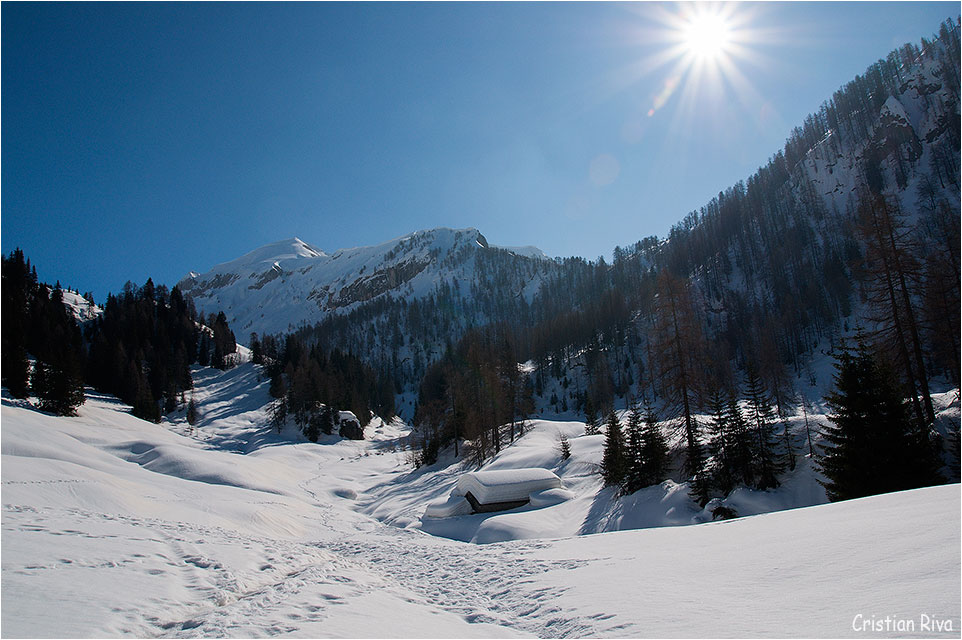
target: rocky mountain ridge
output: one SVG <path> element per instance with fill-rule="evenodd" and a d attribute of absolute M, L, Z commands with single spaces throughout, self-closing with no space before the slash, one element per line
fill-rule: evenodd
<path fill-rule="evenodd" d="M 539 286 L 539 273 L 554 264 L 538 249 L 532 247 L 510 248 L 492 247 L 478 229 L 438 229 L 419 231 L 375 246 L 341 249 L 328 254 L 295 237 L 263 246 L 236 259 L 216 266 L 204 273 L 191 272 L 177 284 L 183 292 L 192 296 L 199 310 L 208 313 L 223 310 L 234 328 L 244 335 L 249 332 L 277 333 L 320 322 L 329 315 L 347 312 L 366 302 L 385 296 L 410 300 L 430 295 L 441 282 L 476 283 L 478 274 L 477 260 L 498 256 L 503 260 L 525 264 L 529 267 L 514 291 L 530 298 Z"/>

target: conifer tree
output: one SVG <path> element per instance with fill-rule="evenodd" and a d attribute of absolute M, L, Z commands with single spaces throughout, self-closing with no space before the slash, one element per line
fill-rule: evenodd
<path fill-rule="evenodd" d="M 191 397 L 188 403 L 186 414 L 186 419 L 189 425 L 193 426 L 197 424 L 199 418 L 197 409 L 196 404 L 192 396 Z"/>
<path fill-rule="evenodd" d="M 132 405 L 132 414 L 145 420 L 157 423 L 160 422 L 160 410 L 157 402 L 151 393 L 149 385 L 142 373 L 138 372 L 135 375 L 134 385 L 135 389 Z"/>
<path fill-rule="evenodd" d="M 796 467 L 796 462 L 797 458 L 792 441 L 792 436 L 790 432 L 789 425 L 787 420 L 782 420 L 784 448 L 784 456 L 789 470 L 793 472 Z"/>
<path fill-rule="evenodd" d="M 703 506 L 711 498 L 710 475 L 706 468 L 706 456 L 701 438 L 699 423 L 695 416 L 696 400 L 703 385 L 702 374 L 705 368 L 703 357 L 706 350 L 703 330 L 694 306 L 690 280 L 673 275 L 668 269 L 662 269 L 657 278 L 657 292 L 654 303 L 655 319 L 653 339 L 659 367 L 658 374 L 662 384 L 667 407 L 676 414 L 684 429 L 686 445 L 685 456 L 685 474 L 692 479 L 692 495 Z"/>
<path fill-rule="evenodd" d="M 585 435 L 597 435 L 599 431 L 598 419 L 593 406 L 589 399 L 586 403 Z"/>
<path fill-rule="evenodd" d="M 703 451 L 700 444 L 694 448 L 690 448 L 686 462 L 686 468 L 690 468 L 693 459 L 699 465 L 697 470 L 690 476 L 689 485 L 689 495 L 693 499 L 703 508 L 712 498 L 712 480 L 710 470 L 706 467 L 703 457 Z"/>
<path fill-rule="evenodd" d="M 837 355 L 835 389 L 826 399 L 833 412 L 829 417 L 832 426 L 827 427 L 823 435 L 826 442 L 818 465 L 826 479 L 823 485 L 830 500 L 836 501 L 930 485 L 942 481 L 936 470 L 933 448 L 926 429 L 913 420 L 907 404 L 894 384 L 891 372 L 872 355 L 860 336 L 855 350 L 844 349 Z"/>
<path fill-rule="evenodd" d="M 13 397 L 25 399 L 28 395 L 30 376 L 27 341 L 28 305 L 36 289 L 35 281 L 31 277 L 30 265 L 18 247 L 9 258 L 4 257 L 2 261 L 2 281 L 0 309 L 2 316 L 2 347 L 0 347 L 0 369 L 3 385 L 7 387 Z"/>
<path fill-rule="evenodd" d="M 571 455 L 570 444 L 567 437 L 563 432 L 559 436 L 559 452 L 561 456 L 562 460 L 568 460 Z"/>
<path fill-rule="evenodd" d="M 725 494 L 730 493 L 735 485 L 735 476 L 733 460 L 733 444 L 730 440 L 729 415 L 727 411 L 727 405 L 721 391 L 717 389 L 713 389 L 708 401 L 708 407 L 710 414 L 710 420 L 707 426 L 708 432 L 711 437 L 711 448 L 714 455 L 714 464 L 712 470 L 713 483 Z"/>
<path fill-rule="evenodd" d="M 282 399 L 286 397 L 287 393 L 287 385 L 284 379 L 283 373 L 280 368 L 275 368 L 274 372 L 270 378 L 269 393 L 273 399 Z"/>
<path fill-rule="evenodd" d="M 611 409 L 608 414 L 606 422 L 607 426 L 605 444 L 601 468 L 606 486 L 621 485 L 626 475 L 626 464 L 625 445 L 620 423 L 613 409 Z"/>
<path fill-rule="evenodd" d="M 285 397 L 273 399 L 270 405 L 269 412 L 269 422 L 273 429 L 274 427 L 280 434 L 287 417 L 287 403 Z"/>
<path fill-rule="evenodd" d="M 668 443 L 659 425 L 658 417 L 650 403 L 646 403 L 644 425 L 642 436 L 642 444 L 640 456 L 644 463 L 644 474 L 646 486 L 659 483 L 666 479 L 670 472 L 670 453 Z"/>
<path fill-rule="evenodd" d="M 206 329 L 201 331 L 198 347 L 197 360 L 198 364 L 204 367 L 211 365 L 210 352 L 211 347 L 210 344 L 210 337 Z"/>
<path fill-rule="evenodd" d="M 249 340 L 251 352 L 251 362 L 254 364 L 263 364 L 263 353 L 261 341 L 260 341 L 256 332 L 252 332 L 250 335 Z"/>
<path fill-rule="evenodd" d="M 859 194 L 858 212 L 860 219 L 859 227 L 867 247 L 864 271 L 868 281 L 869 302 L 876 312 L 875 319 L 881 327 L 876 333 L 876 342 L 888 348 L 893 353 L 893 361 L 898 362 L 907 392 L 919 419 L 930 425 L 935 419 L 921 341 L 914 282 L 918 279 L 918 261 L 897 202 L 880 194 L 862 190 Z"/>
<path fill-rule="evenodd" d="M 729 397 L 726 407 L 726 424 L 727 434 L 726 438 L 729 450 L 728 461 L 731 466 L 731 472 L 734 483 L 750 487 L 755 486 L 755 472 L 753 464 L 753 438 L 747 423 L 736 398 Z"/>
<path fill-rule="evenodd" d="M 30 378 L 30 389 L 33 395 L 39 398 L 44 398 L 48 394 L 49 382 L 49 368 L 47 364 L 39 360 L 34 363 Z"/>
<path fill-rule="evenodd" d="M 65 362 L 55 366 L 38 361 L 36 365 L 34 381 L 34 392 L 40 402 L 40 409 L 62 416 L 73 416 L 77 414 L 77 408 L 84 403 L 85 399 L 82 380 L 77 366 L 69 362 Z"/>
<path fill-rule="evenodd" d="M 749 367 L 746 373 L 747 417 L 752 433 L 752 463 L 756 488 L 764 490 L 779 486 L 778 475 L 782 468 L 774 432 L 775 420 L 775 413 L 762 382 L 753 368 Z"/>
<path fill-rule="evenodd" d="M 630 494 L 650 484 L 647 463 L 644 457 L 644 448 L 642 424 L 642 417 L 637 403 L 632 399 L 629 406 L 629 411 L 625 428 L 625 444 L 626 472 L 622 485 L 625 493 Z"/>
<path fill-rule="evenodd" d="M 24 398 L 28 396 L 30 369 L 26 351 L 21 343 L 16 343 L 4 348 L 2 355 L 2 364 L 0 368 L 3 373 L 3 385 L 7 387 L 13 397 L 18 398 Z"/>

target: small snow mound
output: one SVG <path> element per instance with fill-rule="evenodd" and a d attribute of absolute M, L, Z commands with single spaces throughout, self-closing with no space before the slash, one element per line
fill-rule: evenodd
<path fill-rule="evenodd" d="M 457 495 L 452 495 L 447 498 L 440 499 L 430 503 L 425 510 L 424 517 L 431 518 L 446 518 L 470 514 L 472 510 L 470 503 L 464 497 Z"/>
<path fill-rule="evenodd" d="M 530 506 L 538 508 L 552 506 L 574 498 L 575 494 L 563 488 L 554 488 L 540 491 L 535 491 L 530 494 Z"/>

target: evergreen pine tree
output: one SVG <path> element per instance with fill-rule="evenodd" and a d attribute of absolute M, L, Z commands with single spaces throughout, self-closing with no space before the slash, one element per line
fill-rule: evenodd
<path fill-rule="evenodd" d="M 690 476 L 689 495 L 693 499 L 703 508 L 712 498 L 712 480 L 710 470 L 706 467 L 703 455 L 702 445 L 701 444 L 689 448 L 686 459 L 686 470 L 694 468 L 695 470 Z"/>
<path fill-rule="evenodd" d="M 30 374 L 27 341 L 28 305 L 35 289 L 27 262 L 22 251 L 18 247 L 9 258 L 2 257 L 2 288 L 0 288 L 0 308 L 2 336 L 2 347 L 0 347 L 0 372 L 2 372 L 2 383 L 15 398 L 26 398 L 29 392 Z"/>
<path fill-rule="evenodd" d="M 898 379 L 874 357 L 860 338 L 854 351 L 846 349 L 837 354 L 835 389 L 826 399 L 834 413 L 828 417 L 833 426 L 827 427 L 824 433 L 826 443 L 818 465 L 827 480 L 823 483 L 830 500 L 836 501 L 930 485 L 942 481 L 936 470 L 933 449 L 927 430 L 914 421 L 908 404 L 893 381 Z"/>
<path fill-rule="evenodd" d="M 597 435 L 599 431 L 598 419 L 592 404 L 589 399 L 586 403 L 585 434 L 586 435 Z"/>
<path fill-rule="evenodd" d="M 670 453 L 668 443 L 659 425 L 658 417 L 650 403 L 646 403 L 644 420 L 645 424 L 642 435 L 642 446 L 640 456 L 644 463 L 644 474 L 646 486 L 659 483 L 666 479 L 670 472 Z"/>
<path fill-rule="evenodd" d="M 775 413 L 762 382 L 753 368 L 749 368 L 746 374 L 747 418 L 752 430 L 753 470 L 756 482 L 756 488 L 764 490 L 779 486 L 778 476 L 782 468 L 774 430 L 775 422 Z"/>
<path fill-rule="evenodd" d="M 631 400 L 625 429 L 626 451 L 625 449 L 626 469 L 625 475 L 622 485 L 625 493 L 630 494 L 642 488 L 651 484 L 647 467 L 647 463 L 644 457 L 644 448 L 641 412 L 636 402 Z"/>
<path fill-rule="evenodd" d="M 263 364 L 263 350 L 261 341 L 260 341 L 256 332 L 252 332 L 249 339 L 251 354 L 251 362 L 254 364 Z"/>
<path fill-rule="evenodd" d="M 186 418 L 189 425 L 193 426 L 197 424 L 199 418 L 197 409 L 196 404 L 192 396 L 187 407 Z"/>
<path fill-rule="evenodd" d="M 37 361 L 34 373 L 33 390 L 39 401 L 40 409 L 62 416 L 73 416 L 77 414 L 76 410 L 85 400 L 82 381 L 77 367 L 68 362 L 58 366 L 49 365 L 41 361 Z"/>
<path fill-rule="evenodd" d="M 559 436 L 559 452 L 561 456 L 562 460 L 568 460 L 571 455 L 570 444 L 565 434 L 561 433 Z"/>
<path fill-rule="evenodd" d="M 30 368 L 26 350 L 21 342 L 4 347 L 2 354 L 2 364 L 0 368 L 3 374 L 3 385 L 7 387 L 13 397 L 18 398 L 27 398 L 29 391 Z"/>
<path fill-rule="evenodd" d="M 730 397 L 726 405 L 726 424 L 727 434 L 726 439 L 729 450 L 728 461 L 731 466 L 731 471 L 734 484 L 742 484 L 750 487 L 754 486 L 755 476 L 753 462 L 753 438 L 736 398 Z"/>
<path fill-rule="evenodd" d="M 712 496 L 712 482 L 711 473 L 707 466 L 707 456 L 704 445 L 701 439 L 701 430 L 698 422 L 693 416 L 685 429 L 689 436 L 685 453 L 684 472 L 689 479 L 690 496 L 701 506 L 705 506 Z"/>
<path fill-rule="evenodd" d="M 48 394 L 49 380 L 49 365 L 37 359 L 33 366 L 30 378 L 30 389 L 32 394 L 38 398 L 43 398 Z"/>
<path fill-rule="evenodd" d="M 197 361 L 199 365 L 206 367 L 211 364 L 210 355 L 211 348 L 210 343 L 210 337 L 207 330 L 202 330 L 201 333 L 198 346 Z"/>
<path fill-rule="evenodd" d="M 141 372 L 137 371 L 135 366 L 132 361 L 130 369 L 133 373 L 133 378 L 132 383 L 134 390 L 133 394 L 132 411 L 133 415 L 142 419 L 156 423 L 160 421 L 160 412 L 157 401 L 153 396 L 146 378 Z"/>
<path fill-rule="evenodd" d="M 708 432 L 711 437 L 711 449 L 714 456 L 714 464 L 711 470 L 714 484 L 725 494 L 730 493 L 735 485 L 735 475 L 733 461 L 733 444 L 730 440 L 729 415 L 727 411 L 727 405 L 721 391 L 717 389 L 713 389 L 708 401 L 708 408 L 710 412 L 710 420 L 707 426 Z"/>
<path fill-rule="evenodd" d="M 287 418 L 287 403 L 286 398 L 282 396 L 273 400 L 270 405 L 269 424 L 280 433 Z"/>
<path fill-rule="evenodd" d="M 221 310 L 214 319 L 212 323 L 213 340 L 213 354 L 211 362 L 211 366 L 224 370 L 232 366 L 232 362 L 228 356 L 236 352 L 236 343 L 234 335 L 230 329 L 227 322 L 226 315 Z"/>
<path fill-rule="evenodd" d="M 790 432 L 789 425 L 787 420 L 782 420 L 783 434 L 784 450 L 786 462 L 790 471 L 795 471 L 797 456 L 792 441 L 792 436 Z"/>
<path fill-rule="evenodd" d="M 606 486 L 621 485 L 625 477 L 626 469 L 625 445 L 620 423 L 613 409 L 608 414 L 606 422 L 607 426 L 605 444 L 601 468 Z"/>
<path fill-rule="evenodd" d="M 270 379 L 269 392 L 272 398 L 278 399 L 286 397 L 287 392 L 287 385 L 284 379 L 284 375 L 280 369 L 276 369 Z"/>

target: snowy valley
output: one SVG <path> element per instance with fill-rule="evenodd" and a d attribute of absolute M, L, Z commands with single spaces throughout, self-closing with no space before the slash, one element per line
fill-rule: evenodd
<path fill-rule="evenodd" d="M 427 503 L 446 494 L 468 467 L 452 460 L 414 471 L 410 465 L 405 424 L 371 421 L 362 442 L 326 436 L 311 444 L 293 430 L 278 434 L 266 425 L 270 396 L 255 364 L 245 363 L 228 371 L 200 368 L 193 371 L 200 421 L 191 429 L 181 412 L 156 425 L 138 419 L 112 397 L 91 393 L 76 418 L 52 417 L 8 397 L 3 399 L 3 636 L 112 636 L 509 637 L 770 636 L 904 636 L 905 627 L 879 625 L 912 622 L 921 636 L 959 635 L 960 520 L 958 484 L 827 504 L 806 460 L 778 491 L 736 493 L 726 502 L 748 517 L 716 523 L 689 498 L 686 487 L 669 482 L 618 499 L 597 474 L 603 436 L 584 436 L 584 423 L 532 420 L 525 434 L 484 468 L 544 467 L 557 471 L 572 499 L 550 506 L 442 519 L 422 518 Z M 941 412 L 958 418 L 958 395 L 938 396 Z M 570 437 L 572 456 L 563 462 L 557 447 L 559 432 Z M 923 615 L 943 625 L 942 634 L 921 629 Z M 815 505 L 771 514 L 768 510 Z"/>
<path fill-rule="evenodd" d="M 3 258 L 2 603 L 0 634 L 6 637 L 957 637 L 962 630 L 960 486 L 959 24 L 948 19 L 932 41 L 905 45 L 835 92 L 763 167 L 678 221 L 664 240 L 651 236 L 612 251 L 612 259 L 550 258 L 535 247 L 495 247 L 475 228 L 422 230 L 373 246 L 324 251 L 295 237 L 270 243 L 169 286 L 147 279 L 95 303 L 92 295 L 43 283 L 20 247 Z"/>

